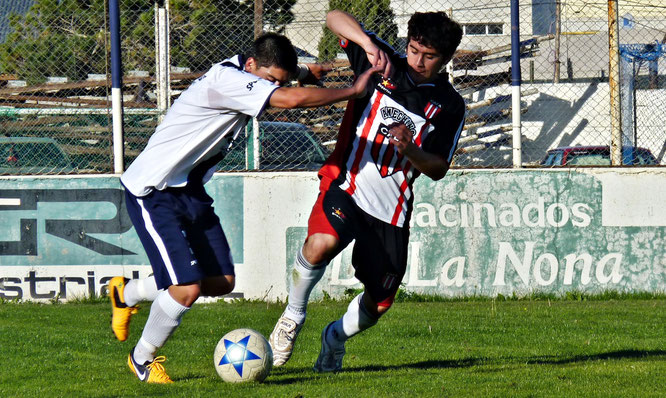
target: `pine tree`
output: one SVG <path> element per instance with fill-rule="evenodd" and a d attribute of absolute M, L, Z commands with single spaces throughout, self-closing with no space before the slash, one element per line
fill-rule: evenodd
<path fill-rule="evenodd" d="M 72 80 L 84 80 L 89 73 L 104 74 L 107 70 L 108 39 L 105 35 L 105 0 L 35 0 L 34 4 L 26 14 L 10 16 L 10 26 L 12 30 L 5 42 L 0 44 L 0 72 L 15 74 L 31 83 L 39 83 L 49 76 L 65 76 Z M 170 40 L 171 64 L 189 68 L 193 71 L 205 71 L 214 63 L 249 48 L 253 40 L 254 11 L 252 2 L 237 0 L 170 0 Z M 155 62 L 154 2 L 143 0 L 120 0 L 122 54 L 124 71 L 136 69 L 153 71 Z M 291 8 L 296 0 L 264 0 L 264 25 L 270 30 L 280 32 L 294 17 Z"/>

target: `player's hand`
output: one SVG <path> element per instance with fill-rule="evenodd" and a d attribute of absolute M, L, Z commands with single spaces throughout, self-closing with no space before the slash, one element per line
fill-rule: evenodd
<path fill-rule="evenodd" d="M 389 130 L 390 140 L 394 145 L 400 154 L 406 155 L 414 147 L 412 132 L 402 123 L 394 123 L 389 126 Z"/>
<path fill-rule="evenodd" d="M 372 75 L 376 73 L 380 73 L 382 70 L 382 66 L 377 65 L 367 70 L 358 76 L 352 87 L 355 92 L 355 97 L 361 97 L 365 95 L 368 87 L 369 80 Z"/>
<path fill-rule="evenodd" d="M 302 80 L 298 82 L 300 87 L 305 84 L 310 84 L 319 86 L 323 86 L 322 80 L 332 69 L 332 65 L 328 64 L 308 63 L 307 65 L 309 72 L 307 76 Z"/>
<path fill-rule="evenodd" d="M 381 73 L 383 77 L 387 78 L 391 76 L 393 72 L 393 66 L 387 54 L 373 43 L 365 49 L 368 60 L 373 66 L 381 66 Z"/>

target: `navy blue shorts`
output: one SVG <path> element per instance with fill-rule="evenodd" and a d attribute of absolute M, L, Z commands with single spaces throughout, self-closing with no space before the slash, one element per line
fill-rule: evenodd
<path fill-rule="evenodd" d="M 213 200 L 206 192 L 202 184 L 180 188 L 168 188 L 162 191 L 156 190 L 143 197 L 136 197 L 126 189 L 126 206 L 131 220 L 148 256 L 159 289 L 164 289 L 170 286 L 200 281 L 208 277 L 224 275 L 234 275 L 234 267 L 228 242 L 212 206 Z"/>

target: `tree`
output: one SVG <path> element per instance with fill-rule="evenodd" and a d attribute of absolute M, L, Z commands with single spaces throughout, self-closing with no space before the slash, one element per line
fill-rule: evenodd
<path fill-rule="evenodd" d="M 7 36 L 7 40 L 0 47 L 0 68 L 3 72 L 15 74 L 31 82 L 43 80 L 43 76 L 67 76 L 71 78 L 79 78 L 97 70 L 104 72 L 104 36 L 102 30 L 104 23 L 104 12 L 103 1 L 89 2 L 70 0 L 37 0 L 26 15 L 10 15 L 9 23 L 13 31 Z"/>
<path fill-rule="evenodd" d="M 398 40 L 398 27 L 394 21 L 395 17 L 390 5 L 390 0 L 329 0 L 329 10 L 337 9 L 348 12 L 352 15 L 369 30 L 375 33 L 380 37 L 392 45 L 396 45 Z M 337 53 L 341 51 L 337 36 L 331 32 L 328 28 L 324 27 L 324 33 L 318 45 L 319 55 L 319 59 L 322 61 L 330 60 L 336 57 Z"/>
<path fill-rule="evenodd" d="M 0 72 L 15 74 L 31 83 L 43 81 L 48 76 L 65 76 L 73 80 L 86 79 L 89 73 L 103 74 L 108 70 L 107 60 L 108 50 L 105 14 L 105 0 L 37 0 L 25 15 L 14 15 L 9 18 L 12 31 L 0 46 Z M 253 3 L 241 0 L 170 0 L 170 45 L 172 65 L 187 67 L 194 71 L 203 71 L 226 57 L 247 49 L 253 41 Z M 152 71 L 155 63 L 154 8 L 152 1 L 138 0 L 120 0 L 122 53 L 124 70 L 138 69 Z M 282 31 L 293 19 L 291 8 L 296 0 L 264 0 L 264 25 L 274 31 Z"/>

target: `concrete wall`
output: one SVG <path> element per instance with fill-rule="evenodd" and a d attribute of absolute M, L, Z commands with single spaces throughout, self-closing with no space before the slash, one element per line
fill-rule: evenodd
<path fill-rule="evenodd" d="M 662 204 L 666 193 L 666 171 L 659 169 L 576 169 L 551 171 L 453 171 L 440 183 L 421 178 L 417 184 L 407 273 L 403 281 L 406 290 L 446 296 L 520 294 L 536 291 L 561 293 L 567 291 L 666 291 L 666 210 Z M 30 300 L 67 299 L 97 292 L 113 275 L 146 276 L 151 272 L 142 248 L 124 211 L 123 194 L 116 176 L 69 178 L 0 178 L 0 298 Z M 276 300 L 287 296 L 287 275 L 306 232 L 307 219 L 317 193 L 318 180 L 313 172 L 216 175 L 207 186 L 231 245 L 237 274 L 236 297 Z M 323 290 L 336 297 L 350 287 L 361 287 L 353 276 L 349 248 L 333 261 L 313 295 L 321 298 Z"/>

